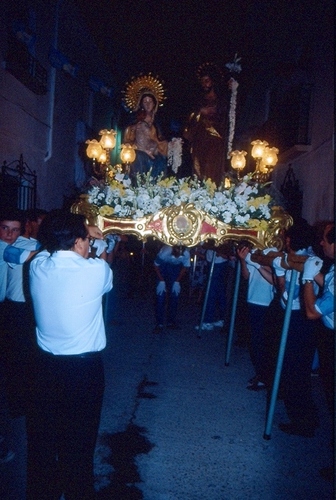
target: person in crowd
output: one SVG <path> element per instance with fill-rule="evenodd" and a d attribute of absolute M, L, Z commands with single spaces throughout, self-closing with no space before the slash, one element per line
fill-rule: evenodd
<path fill-rule="evenodd" d="M 86 225 L 84 216 L 62 211 L 52 211 L 46 216 L 41 225 L 38 237 L 43 249 L 33 259 L 30 266 L 30 288 L 36 322 L 36 334 L 38 349 L 32 398 L 26 418 L 27 434 L 27 500 L 46 500 L 59 499 L 63 492 L 65 498 L 87 500 L 94 498 L 93 471 L 93 457 L 99 424 L 104 388 L 104 371 L 101 353 L 106 344 L 106 338 L 102 312 L 102 296 L 112 289 L 112 271 L 104 258 L 89 258 L 90 246 L 103 236 L 98 229 Z M 99 246 L 96 255 L 105 256 L 101 250 L 106 244 Z"/>
<path fill-rule="evenodd" d="M 326 259 L 328 259 L 331 265 L 324 276 L 320 271 L 323 262 L 317 257 L 309 257 L 304 264 L 302 280 L 304 289 L 303 294 L 306 313 L 309 320 L 316 320 L 320 323 L 318 331 L 318 336 L 317 340 L 319 359 L 319 372 L 324 388 L 329 411 L 333 422 L 335 413 L 334 408 L 335 381 L 334 377 L 335 373 L 335 342 L 334 319 L 335 304 L 334 297 L 335 288 L 334 277 L 335 241 L 335 226 L 333 222 L 325 222 L 324 227 L 323 236 L 320 243 L 322 247 Z M 320 473 L 326 479 L 331 481 L 334 477 L 334 469 L 332 466 L 321 469 Z M 318 284 L 322 293 L 317 294 L 314 288 L 314 282 Z"/>
<path fill-rule="evenodd" d="M 223 328 L 225 322 L 227 302 L 226 297 L 226 281 L 227 271 L 230 264 L 230 260 L 227 251 L 227 247 L 223 245 L 215 249 L 208 247 L 206 253 L 207 268 L 208 272 L 208 277 L 211 281 L 209 290 L 205 300 L 207 299 L 203 321 L 201 327 L 202 330 L 212 330 L 216 327 Z M 211 276 L 211 265 L 214 258 L 213 274 Z M 199 325 L 196 325 L 195 329 L 199 329 Z"/>
<path fill-rule="evenodd" d="M 106 252 L 106 260 L 112 270 L 114 286 L 109 293 L 105 295 L 103 302 L 103 310 L 105 323 L 109 320 L 111 324 L 116 324 L 118 323 L 114 316 L 117 315 L 120 308 L 119 300 L 120 300 L 119 293 L 120 295 L 120 285 L 117 277 L 115 263 L 115 257 L 118 252 L 119 247 L 120 243 L 124 237 L 117 234 L 108 233 L 105 237 L 105 242 L 107 243 Z"/>
<path fill-rule="evenodd" d="M 8 269 L 6 293 L 6 321 L 8 328 L 6 351 L 8 355 L 7 371 L 8 393 L 8 399 L 11 415 L 16 416 L 25 415 L 29 396 L 30 385 L 34 364 L 34 354 L 36 346 L 34 331 L 35 324 L 32 307 L 29 298 L 27 268 L 29 261 L 24 264 L 8 263 Z M 36 238 L 32 237 L 37 235 L 37 216 L 29 211 L 23 211 L 23 217 L 22 234 L 19 235 L 13 245 L 18 248 L 24 249 L 35 253 L 39 248 L 39 244 Z"/>
<path fill-rule="evenodd" d="M 165 321 L 166 303 L 168 300 L 167 315 L 167 327 L 171 329 L 179 328 L 176 322 L 179 298 L 181 291 L 181 281 L 190 267 L 190 252 L 186 247 L 178 245 L 173 246 L 165 245 L 159 250 L 154 262 L 154 267 L 157 279 L 156 290 L 156 305 L 155 309 L 156 317 L 156 325 L 153 333 L 159 333 L 163 330 Z"/>
<path fill-rule="evenodd" d="M 48 212 L 42 209 L 31 209 L 24 212 L 24 231 L 23 236 L 31 240 L 35 239 L 37 242 L 37 236 L 40 224 Z"/>
<path fill-rule="evenodd" d="M 8 426 L 10 419 L 8 395 L 8 384 L 10 384 L 10 379 L 8 371 L 9 362 L 8 341 L 10 334 L 11 318 L 8 318 L 7 311 L 7 305 L 5 301 L 7 284 L 8 268 L 8 263 L 13 264 L 22 264 L 33 256 L 34 253 L 21 248 L 17 248 L 13 246 L 22 231 L 23 223 L 23 217 L 21 211 L 14 209 L 9 209 L 0 213 L 0 402 L 0 463 L 5 463 L 13 459 L 15 455 L 13 451 L 8 447 L 6 436 Z"/>
<path fill-rule="evenodd" d="M 215 64 L 209 63 L 205 63 L 198 68 L 197 74 L 202 90 L 202 94 L 194 109 L 190 115 L 183 133 L 184 138 L 189 142 L 193 166 L 193 172 L 201 179 L 209 178 L 219 186 L 222 182 L 226 169 L 226 164 L 228 125 L 228 100 L 227 91 L 223 90 L 223 77 L 220 70 Z"/>
<path fill-rule="evenodd" d="M 311 371 L 314 354 L 316 347 L 313 325 L 306 317 L 304 312 L 301 308 L 300 291 L 300 274 L 298 273 L 296 280 L 292 305 L 282 372 L 281 388 L 284 402 L 289 422 L 279 424 L 279 429 L 288 434 L 297 435 L 305 437 L 313 437 L 319 424 L 317 410 L 312 396 L 311 377 Z M 313 238 L 312 229 L 305 220 L 298 220 L 285 232 L 285 250 L 289 259 L 296 255 L 309 256 Z M 281 263 L 281 257 L 276 257 L 272 263 L 275 271 L 280 292 L 283 315 L 286 307 L 292 273 L 293 272 L 289 267 L 286 271 Z"/>
<path fill-rule="evenodd" d="M 332 378 L 334 362 L 333 356 L 334 336 L 333 332 L 334 324 L 334 264 L 335 252 L 334 248 L 335 240 L 335 228 L 334 223 L 329 221 L 324 224 L 323 234 L 320 241 L 328 267 L 323 275 L 322 270 L 323 262 L 319 259 L 313 256 L 308 259 L 304 265 L 303 279 L 304 287 L 304 302 L 308 319 L 317 320 L 319 325 L 318 334 L 318 346 L 320 370 L 319 373 L 323 381 L 328 405 L 330 412 L 334 415 L 334 387 Z M 319 285 L 321 292 L 317 294 L 313 285 L 314 281 Z"/>
<path fill-rule="evenodd" d="M 1 343 L 0 350 L 1 348 L 0 357 L 0 465 L 10 462 L 15 456 L 15 452 L 10 448 L 9 444 L 8 435 L 10 428 L 10 421 L 11 421 L 9 413 L 7 396 L 6 391 L 6 373 L 5 366 L 2 360 L 3 356 L 3 349 Z"/>
<path fill-rule="evenodd" d="M 163 139 L 159 128 L 156 122 L 155 117 L 158 107 L 158 102 L 153 93 L 145 91 L 141 93 L 138 104 L 136 108 L 136 118 L 134 123 L 126 128 L 124 135 L 124 142 L 136 146 L 136 158 L 131 167 L 131 176 L 134 180 L 135 175 L 138 173 L 142 174 L 147 173 L 151 170 L 151 174 L 154 178 L 161 174 L 165 174 L 167 169 L 167 149 L 168 145 L 167 141 Z"/>
<path fill-rule="evenodd" d="M 257 391 L 265 388 L 268 383 L 270 378 L 269 369 L 269 362 L 267 354 L 267 344 L 265 326 L 265 320 L 269 305 L 274 297 L 274 282 L 272 269 L 268 266 L 261 265 L 251 259 L 251 253 L 252 245 L 248 242 L 242 241 L 237 248 L 237 255 L 241 263 L 241 273 L 243 278 L 248 280 L 247 299 L 251 337 L 250 348 L 251 360 L 255 370 L 255 374 L 248 382 L 247 389 Z"/>
<path fill-rule="evenodd" d="M 0 224 L 0 237 L 3 254 L 0 261 L 1 275 L 1 286 L 0 309 L 2 324 L 2 349 L 5 377 L 6 396 L 9 407 L 10 415 L 14 418 L 25 414 L 25 409 L 28 396 L 28 366 L 31 360 L 33 336 L 28 334 L 33 331 L 33 317 L 25 301 L 23 291 L 23 276 L 22 271 L 24 263 L 29 261 L 36 251 L 36 243 L 25 245 L 27 239 L 22 237 L 25 225 L 24 212 L 16 210 L 10 210 L 2 214 Z"/>
<path fill-rule="evenodd" d="M 30 251 L 13 247 L 13 245 L 22 232 L 23 222 L 23 215 L 21 211 L 11 209 L 1 213 L 0 216 L 0 308 L 1 310 L 0 319 L 4 319 L 4 313 L 5 309 L 4 302 L 6 295 L 8 268 L 8 263 L 22 264 L 34 255 Z M 4 327 L 4 323 L 0 326 Z"/>
<path fill-rule="evenodd" d="M 197 304 L 201 304 L 204 297 L 204 291 L 206 283 L 206 279 L 207 275 L 206 271 L 207 265 L 206 254 L 206 250 L 201 243 L 193 250 L 193 260 L 192 271 L 190 274 L 190 294 L 196 292 L 197 296 L 196 300 Z"/>

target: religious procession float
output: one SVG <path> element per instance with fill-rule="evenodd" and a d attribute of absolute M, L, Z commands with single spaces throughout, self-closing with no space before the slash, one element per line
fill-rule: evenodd
<path fill-rule="evenodd" d="M 131 167 L 141 147 L 131 143 L 122 144 L 121 156 L 124 165 L 111 166 L 109 156 L 116 143 L 114 130 L 101 130 L 101 141 L 88 141 L 87 155 L 98 163 L 102 173 L 100 180 L 93 179 L 88 189 L 72 207 L 72 211 L 85 215 L 90 223 L 98 226 L 103 233 L 131 234 L 144 241 L 151 237 L 170 245 L 184 245 L 190 248 L 211 239 L 217 247 L 228 240 L 248 240 L 258 249 L 270 247 L 282 250 L 282 232 L 292 224 L 292 219 L 276 201 L 268 177 L 277 159 L 278 150 L 269 147 L 267 142 L 258 140 L 253 142 L 252 154 L 257 162 L 255 173 L 240 177 L 245 164 L 245 151 L 232 151 L 232 142 L 234 134 L 237 89 L 238 85 L 235 79 L 231 77 L 231 96 L 229 109 L 228 152 L 235 175 L 226 173 L 219 185 L 208 178 L 195 175 L 183 178 L 174 175 L 167 177 L 164 173 L 154 174 L 152 169 L 132 172 Z M 149 74 L 135 78 L 126 86 L 124 105 L 130 111 L 137 112 L 144 96 L 152 97 L 155 104 L 153 115 L 164 100 L 163 86 L 159 79 Z M 182 151 L 182 138 L 173 138 L 167 145 L 167 158 L 171 173 L 176 174 L 181 163 Z M 152 121 L 145 122 L 146 118 L 142 121 L 151 140 L 155 139 L 162 146 L 163 141 L 158 141 L 153 134 Z M 227 65 L 231 73 L 240 71 L 239 57 L 235 56 L 235 61 Z"/>

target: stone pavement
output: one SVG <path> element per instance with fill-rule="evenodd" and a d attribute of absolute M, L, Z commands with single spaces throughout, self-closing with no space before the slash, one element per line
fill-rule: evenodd
<path fill-rule="evenodd" d="M 288 436 L 277 429 L 278 422 L 286 421 L 283 401 L 277 401 L 270 441 L 263 439 L 266 407 L 266 391 L 255 392 L 246 390 L 246 382 L 253 374 L 247 347 L 236 345 L 232 348 L 229 366 L 224 366 L 226 335 L 219 329 L 203 333 L 200 339 L 194 329 L 198 320 L 199 308 L 185 291 L 182 296 L 179 315 L 181 330 L 166 330 L 161 334 L 153 334 L 154 285 L 149 279 L 139 286 L 131 280 L 125 284 L 116 275 L 118 292 L 117 297 L 110 296 L 105 308 L 108 342 L 104 355 L 106 370 L 106 389 L 95 461 L 97 499 L 115 500 L 273 500 L 312 500 L 317 498 L 326 500 L 333 499 L 333 485 L 320 477 L 319 469 L 332 463 L 333 451 L 331 447 L 332 427 L 318 377 L 313 377 L 314 396 L 319 409 L 321 424 L 314 438 Z M 13 461 L 1 467 L 2 500 L 24 500 L 25 462 L 24 419 L 13 421 L 11 441 L 17 455 Z"/>

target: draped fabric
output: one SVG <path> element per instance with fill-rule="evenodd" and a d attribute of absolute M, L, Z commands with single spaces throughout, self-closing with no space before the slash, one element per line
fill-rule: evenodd
<path fill-rule="evenodd" d="M 194 173 L 201 179 L 210 178 L 218 185 L 222 182 L 226 168 L 227 130 L 227 108 L 223 100 L 217 98 L 213 99 L 208 99 L 204 98 L 199 104 L 198 111 L 191 113 L 187 126 L 184 132 L 184 137 L 190 142 Z"/>

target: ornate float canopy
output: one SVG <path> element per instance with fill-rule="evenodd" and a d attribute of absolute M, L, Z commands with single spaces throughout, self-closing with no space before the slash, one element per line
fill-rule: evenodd
<path fill-rule="evenodd" d="M 126 234 L 131 234 L 144 241 L 151 237 L 159 240 L 168 245 L 184 245 L 188 247 L 192 247 L 204 241 L 212 240 L 216 246 L 230 240 L 237 241 L 248 240 L 257 248 L 276 247 L 280 252 L 283 241 L 282 235 L 284 230 L 288 228 L 293 222 L 291 217 L 279 206 L 272 206 L 269 210 L 270 216 L 265 220 L 260 220 L 258 224 L 251 224 L 251 228 L 227 223 L 207 211 L 196 207 L 197 203 L 183 202 L 178 205 L 172 205 L 161 208 L 154 213 L 145 215 L 141 217 L 118 217 L 113 214 L 113 209 L 108 205 L 101 205 L 100 207 L 92 202 L 92 194 L 82 194 L 79 200 L 72 207 L 73 212 L 85 215 L 89 223 L 96 225 L 101 229 L 104 235 L 109 233 Z M 110 208 L 110 215 L 106 215 Z"/>

